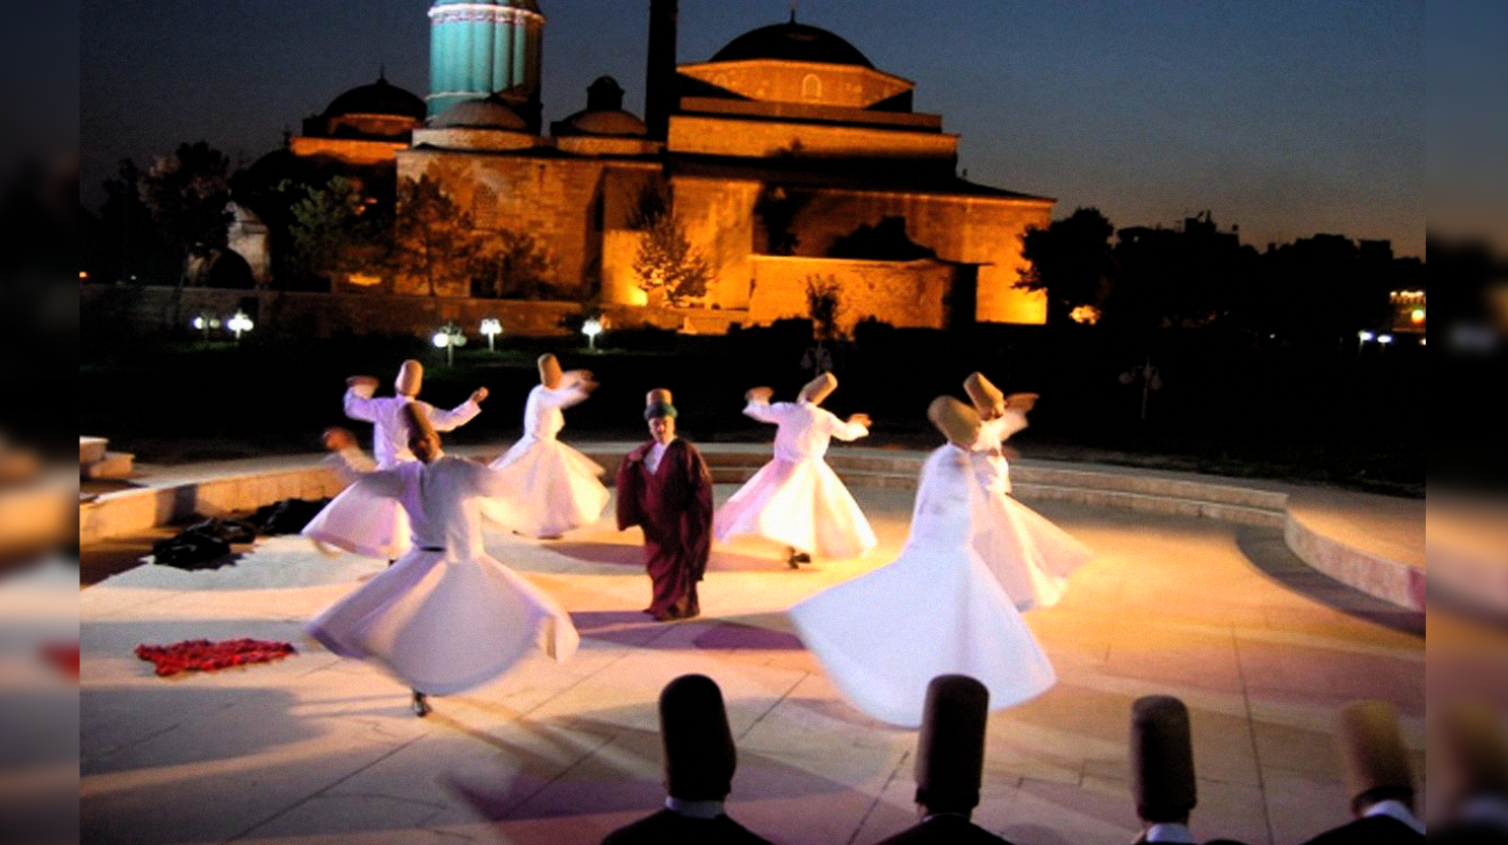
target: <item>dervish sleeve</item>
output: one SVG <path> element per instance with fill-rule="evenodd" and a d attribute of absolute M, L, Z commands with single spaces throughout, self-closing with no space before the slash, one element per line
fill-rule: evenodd
<path fill-rule="evenodd" d="M 867 436 L 869 432 L 867 427 L 857 423 L 845 422 L 824 408 L 822 412 L 825 416 L 826 426 L 830 435 L 842 441 L 852 441 Z"/>
<path fill-rule="evenodd" d="M 431 423 L 437 431 L 450 431 L 468 422 L 480 413 L 480 406 L 469 398 L 464 402 L 449 411 L 444 411 L 437 409 L 425 402 L 418 402 Z"/>
<path fill-rule="evenodd" d="M 354 446 L 326 456 L 325 462 L 338 477 L 348 484 L 358 484 L 372 494 L 387 498 L 396 498 L 400 496 L 405 483 L 398 469 L 378 470 L 372 460 Z"/>
<path fill-rule="evenodd" d="M 713 499 L 713 486 L 709 468 L 697 449 L 688 442 L 677 440 L 684 445 L 683 455 L 686 490 L 686 508 L 685 523 L 686 547 L 696 580 L 701 580 L 709 560 L 712 537 Z"/>
<path fill-rule="evenodd" d="M 791 406 L 787 403 L 779 403 L 771 404 L 766 401 L 750 400 L 743 411 L 745 415 L 759 421 L 778 425 L 787 415 L 784 411 Z"/>
<path fill-rule="evenodd" d="M 625 530 L 630 527 L 643 524 L 645 520 L 643 509 L 643 495 L 641 474 L 635 467 L 642 462 L 644 447 L 639 447 L 627 454 L 620 464 L 616 476 L 616 514 L 618 530 Z"/>
<path fill-rule="evenodd" d="M 373 398 L 373 387 L 369 385 L 359 385 L 348 388 L 344 396 L 343 405 L 345 414 L 349 418 L 375 423 L 377 416 L 377 400 Z"/>

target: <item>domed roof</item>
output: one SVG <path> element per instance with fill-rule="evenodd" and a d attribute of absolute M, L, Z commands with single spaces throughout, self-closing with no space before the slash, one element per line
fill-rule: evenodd
<path fill-rule="evenodd" d="M 555 134 L 560 134 L 559 127 L 567 128 L 578 134 L 594 135 L 643 137 L 648 135 L 648 127 L 643 121 L 631 113 L 623 110 L 609 111 L 582 111 L 569 116 L 558 124 Z"/>
<path fill-rule="evenodd" d="M 858 49 L 842 38 L 826 30 L 797 23 L 793 20 L 786 23 L 768 26 L 750 31 L 734 39 L 712 57 L 711 62 L 763 59 L 771 59 L 818 63 L 852 65 L 873 68 L 872 64 Z"/>
<path fill-rule="evenodd" d="M 528 132 L 526 121 L 495 95 L 488 98 L 462 101 L 433 117 L 429 122 L 430 128 L 464 128 L 487 129 L 521 132 Z"/>
<path fill-rule="evenodd" d="M 380 77 L 376 82 L 348 90 L 334 99 L 323 113 L 326 118 L 354 114 L 377 114 L 409 117 L 417 121 L 423 121 L 427 112 L 426 105 L 421 98 L 408 91 L 388 83 L 385 78 Z"/>
<path fill-rule="evenodd" d="M 485 5 L 516 8 L 526 11 L 538 13 L 539 8 L 536 0 L 434 0 L 431 7 L 439 7 L 455 5 Z"/>

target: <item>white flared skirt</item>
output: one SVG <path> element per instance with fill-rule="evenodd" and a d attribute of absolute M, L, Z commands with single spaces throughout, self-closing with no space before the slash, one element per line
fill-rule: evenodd
<path fill-rule="evenodd" d="M 464 561 L 446 561 L 443 553 L 415 550 L 306 625 L 306 631 L 337 655 L 375 660 L 405 684 L 421 692 L 442 695 L 471 689 L 502 675 L 537 646 L 559 662 L 568 659 L 579 645 L 579 636 L 568 614 L 554 599 L 500 563 L 486 556 Z"/>
<path fill-rule="evenodd" d="M 739 535 L 761 536 L 825 558 L 840 559 L 858 556 L 878 544 L 873 531 L 857 503 L 833 470 L 821 459 L 792 462 L 777 459 L 765 465 L 738 490 L 718 511 L 714 520 L 714 536 L 722 542 Z"/>
<path fill-rule="evenodd" d="M 338 495 L 308 523 L 301 533 L 319 542 L 361 555 L 380 559 L 395 560 L 409 551 L 411 540 L 408 516 L 396 499 L 373 494 L 361 485 L 351 485 Z"/>
<path fill-rule="evenodd" d="M 507 493 L 479 500 L 483 517 L 504 528 L 532 537 L 551 537 L 596 521 L 608 504 L 611 494 L 598 477 L 604 473 L 603 468 L 578 451 L 553 438 L 521 441 L 489 466 L 507 477 Z"/>
<path fill-rule="evenodd" d="M 1053 606 L 1059 602 L 1064 592 L 1069 575 L 1093 556 L 1093 552 L 1085 545 L 1030 508 L 1009 496 L 994 494 L 982 498 L 982 513 L 976 515 L 974 523 L 978 528 L 973 538 L 973 545 L 988 569 L 992 572 L 1020 610 Z"/>
<path fill-rule="evenodd" d="M 921 725 L 927 684 L 936 675 L 957 673 L 972 676 L 988 687 L 991 711 L 1009 707 L 1039 695 L 1056 683 L 1055 672 L 1021 615 L 997 581 L 972 549 L 955 547 L 940 550 L 908 545 L 897 561 L 808 598 L 789 611 L 801 638 L 848 702 L 877 720 L 912 729 Z"/>

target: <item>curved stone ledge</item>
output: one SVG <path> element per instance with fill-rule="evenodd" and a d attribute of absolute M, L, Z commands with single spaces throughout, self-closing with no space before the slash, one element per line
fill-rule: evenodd
<path fill-rule="evenodd" d="M 1407 609 L 1424 609 L 1424 569 L 1357 548 L 1294 512 L 1284 485 L 1267 482 L 1241 483 L 1189 474 L 1106 466 L 1100 467 L 1023 459 L 1011 462 L 1014 493 L 1023 500 L 1061 501 L 1096 507 L 1119 508 L 1160 515 L 1202 518 L 1282 530 L 1288 547 L 1306 564 L 1348 585 Z M 179 522 L 194 514 L 213 516 L 249 511 L 285 498 L 320 498 L 337 494 L 343 485 L 314 455 L 216 463 L 211 477 L 196 476 L 193 468 L 164 472 L 152 486 L 109 493 L 80 506 L 79 533 L 81 545 Z M 836 447 L 826 458 L 845 483 L 857 487 L 913 489 L 926 456 L 920 452 Z M 699 444 L 717 483 L 741 483 L 769 459 L 768 444 L 715 444 Z M 619 462 L 634 444 L 612 443 L 579 443 L 574 445 L 606 468 L 609 484 Z M 458 447 L 455 453 L 487 459 L 497 454 L 496 447 Z"/>

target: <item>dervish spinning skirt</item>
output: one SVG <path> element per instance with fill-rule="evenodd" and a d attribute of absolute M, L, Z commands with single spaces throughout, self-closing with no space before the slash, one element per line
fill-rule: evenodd
<path fill-rule="evenodd" d="M 762 536 L 806 552 L 832 559 L 857 557 L 878 543 L 873 531 L 857 503 L 833 470 L 821 459 L 786 461 L 777 458 L 765 465 L 718 510 L 714 522 L 714 534 L 720 541 L 744 534 Z"/>
<path fill-rule="evenodd" d="M 604 469 L 580 452 L 552 437 L 522 440 L 489 466 L 506 478 L 506 493 L 480 500 L 480 511 L 483 516 L 503 527 L 532 537 L 552 537 L 596 521 L 609 503 L 611 493 L 598 478 Z"/>
<path fill-rule="evenodd" d="M 364 556 L 393 561 L 408 552 L 411 544 L 410 523 L 406 512 L 395 499 L 375 494 L 357 483 L 348 487 L 336 497 L 307 524 L 301 533 L 317 541 Z"/>
<path fill-rule="evenodd" d="M 474 688 L 503 674 L 537 646 L 559 662 L 569 658 L 579 645 L 579 635 L 566 612 L 555 600 L 499 562 L 483 555 L 471 560 L 447 561 L 443 553 L 415 550 L 306 625 L 306 631 L 337 655 L 376 660 L 405 684 L 423 693 L 446 695 Z"/>

